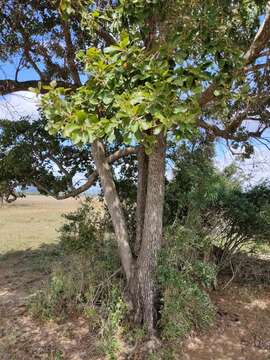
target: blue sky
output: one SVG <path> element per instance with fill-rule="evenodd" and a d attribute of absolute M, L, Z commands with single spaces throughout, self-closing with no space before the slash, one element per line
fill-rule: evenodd
<path fill-rule="evenodd" d="M 0 118 L 4 118 L 16 121 L 21 116 L 29 116 L 34 119 L 38 116 L 37 108 L 38 106 L 38 99 L 36 95 L 28 91 L 24 91 L 4 96 L 0 96 Z M 237 162 L 238 166 L 243 169 L 246 174 L 250 175 L 250 184 L 256 183 L 262 179 L 270 179 L 270 151 L 264 146 L 256 143 L 255 151 L 255 155 L 250 159 L 243 162 Z M 236 159 L 228 150 L 224 141 L 221 140 L 217 142 L 216 149 L 216 164 L 218 168 L 222 169 Z M 0 79 L 13 79 L 16 68 L 16 58 L 13 63 L 0 63 Z M 34 70 L 30 69 L 28 70 L 24 70 L 20 73 L 19 80 L 21 81 L 29 79 L 38 79 L 38 77 Z"/>

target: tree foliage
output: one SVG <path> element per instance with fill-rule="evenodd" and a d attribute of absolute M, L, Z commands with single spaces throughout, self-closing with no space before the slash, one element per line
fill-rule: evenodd
<path fill-rule="evenodd" d="M 80 149 L 59 135 L 55 136 L 49 135 L 44 128 L 46 121 L 44 117 L 39 120 L 31 122 L 27 118 L 14 122 L 7 120 L 0 120 L 0 168 L 1 180 L 10 183 L 14 183 L 18 186 L 25 187 L 31 185 L 36 186 L 41 193 L 55 196 L 73 191 L 75 184 L 75 176 L 81 174 L 87 176 L 93 169 L 93 162 L 89 154 L 88 145 Z"/>
<path fill-rule="evenodd" d="M 242 122 L 248 116 L 252 106 L 242 108 L 247 98 L 255 97 L 257 101 L 262 89 L 254 88 L 254 76 L 247 75 L 243 69 L 245 65 L 245 53 L 258 30 L 258 16 L 261 10 L 259 4 L 251 2 L 245 6 L 241 2 L 187 2 L 183 1 L 157 2 L 123 1 L 116 5 L 101 9 L 95 8 L 84 13 L 87 30 L 91 26 L 93 18 L 110 25 L 115 39 L 114 44 L 104 48 L 98 46 L 89 48 L 86 52 L 79 52 L 78 57 L 90 79 L 72 95 L 63 88 L 55 88 L 43 97 L 43 107 L 49 121 L 48 128 L 53 132 L 61 131 L 76 142 L 91 142 L 95 139 L 103 138 L 113 141 L 119 136 L 125 143 L 142 142 L 148 149 L 154 141 L 154 136 L 163 131 L 173 130 L 176 136 L 182 138 L 202 127 L 214 135 L 240 139 L 246 151 L 250 152 L 251 148 L 247 142 L 250 134 Z M 213 118 L 219 121 L 219 127 L 210 123 Z M 260 101 L 261 111 L 266 111 L 265 104 Z M 253 135 L 261 136 L 261 126 Z M 209 95 L 210 87 L 216 88 Z M 247 62 L 254 62 L 250 57 Z M 268 125 L 261 116 L 261 121 Z"/>
<path fill-rule="evenodd" d="M 209 240 L 212 244 L 220 247 L 222 253 L 218 260 L 225 263 L 236 252 L 243 248 L 248 249 L 249 245 L 255 245 L 264 241 L 268 242 L 270 226 L 269 218 L 270 194 L 269 184 L 264 182 L 248 187 L 245 183 L 245 178 L 233 163 L 220 172 L 213 163 L 213 146 L 203 139 L 192 143 L 184 143 L 171 155 L 174 160 L 174 178 L 168 182 L 166 189 L 165 214 L 165 224 L 179 224 L 195 231 L 198 235 Z"/>

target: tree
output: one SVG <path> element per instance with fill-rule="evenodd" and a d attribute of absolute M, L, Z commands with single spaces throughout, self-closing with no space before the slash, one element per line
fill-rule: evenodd
<path fill-rule="evenodd" d="M 9 203 L 11 203 L 15 201 L 19 198 L 25 197 L 24 193 L 17 190 L 18 184 L 15 182 L 0 180 L 0 205 L 3 206 L 4 202 Z"/>
<path fill-rule="evenodd" d="M 266 74 L 269 66 L 268 58 L 264 58 L 269 43 L 270 9 L 268 4 L 262 23 L 259 27 L 259 15 L 267 2 L 197 1 L 124 1 L 110 3 L 104 9 L 97 6 L 81 9 L 87 30 L 92 30 L 92 24 L 97 22 L 111 28 L 110 46 L 96 46 L 80 52 L 78 57 L 89 74 L 89 80 L 74 92 L 58 87 L 52 88 L 42 99 L 43 107 L 51 132 L 61 132 L 75 142 L 92 143 L 91 149 L 103 188 L 104 194 L 113 222 L 123 267 L 134 302 L 137 319 L 142 319 L 147 327 L 149 335 L 154 335 L 156 317 L 154 303 L 157 294 L 154 279 L 157 257 L 162 241 L 166 140 L 168 136 L 183 139 L 202 128 L 211 138 L 222 137 L 235 149 L 240 142 L 241 152 L 252 153 L 250 137 L 260 138 L 268 127 L 268 95 L 269 81 Z M 104 140 L 113 141 L 120 138 L 125 143 L 140 144 L 139 163 L 137 235 L 138 253 L 132 255 L 125 219 L 110 169 L 105 155 Z M 251 130 L 246 124 L 247 119 L 255 124 L 255 130 Z M 62 2 L 70 12 L 75 11 L 69 2 Z M 258 66 L 258 57 L 262 63 Z"/>
<path fill-rule="evenodd" d="M 7 202 L 15 201 L 19 194 L 15 189 L 20 187 L 35 186 L 41 194 L 48 195 L 60 200 L 77 196 L 91 188 L 98 180 L 98 175 L 94 167 L 89 144 L 80 148 L 58 134 L 52 136 L 45 130 L 46 120 L 42 114 L 38 120 L 32 121 L 27 118 L 23 118 L 15 122 L 7 120 L 0 120 L 0 173 L 1 193 Z M 136 148 L 126 148 L 122 151 L 115 150 L 115 146 L 109 146 L 108 162 L 118 167 L 124 167 L 123 157 L 129 155 L 128 159 L 136 154 Z M 122 168 L 123 181 L 126 181 L 125 171 Z"/>
<path fill-rule="evenodd" d="M 57 0 L 48 2 L 42 1 L 0 0 L 0 16 L 2 20 L 0 27 L 0 59 L 3 63 L 10 62 L 16 65 L 13 77 L 0 79 L 0 96 L 31 88 L 41 88 L 41 84 L 48 85 L 53 81 L 57 81 L 57 85 L 67 88 L 74 89 L 81 85 L 81 79 L 84 75 L 82 66 L 76 58 L 76 52 L 97 43 L 103 46 L 111 44 L 112 38 L 109 32 L 98 22 L 92 23 L 92 34 L 87 33 L 81 25 L 82 16 L 79 10 L 79 5 L 72 8 L 72 13 L 64 17 L 60 13 L 60 4 L 63 9 L 65 4 Z M 90 151 L 86 147 L 82 150 L 70 143 L 65 143 L 63 137 L 49 135 L 44 129 L 45 123 L 41 113 L 41 119 L 32 123 L 30 119 L 23 119 L 16 124 L 3 120 L 0 125 L 0 133 L 1 151 L 0 155 L 1 177 L 10 186 L 16 178 L 16 186 L 34 185 L 43 193 L 54 197 L 59 200 L 76 196 L 86 191 L 98 181 L 98 174 L 93 167 L 93 163 Z M 136 154 L 137 148 L 120 148 L 116 145 L 107 147 L 108 163 L 115 163 L 118 167 L 124 157 Z M 109 1 L 97 1 L 95 7 L 104 8 Z M 26 80 L 21 80 L 25 75 L 24 70 L 31 69 L 30 78 Z M 78 184 L 76 180 L 77 175 L 85 175 L 85 181 Z M 42 92 L 49 91 L 43 87 Z M 5 75 L 4 67 L 1 73 Z M 20 154 L 25 154 L 22 160 Z M 33 141 L 37 135 L 37 142 Z"/>
<path fill-rule="evenodd" d="M 74 29 L 70 38 L 75 40 L 83 30 L 82 43 L 72 50 L 72 62 L 77 61 L 74 56 L 77 48 L 88 49 L 79 53 L 78 60 L 90 75 L 88 80 L 82 87 L 76 81 L 67 55 L 63 57 L 73 78 L 60 76 L 62 66 L 45 79 L 39 74 L 44 86 L 39 86 L 42 92 L 50 91 L 43 99 L 43 109 L 49 121 L 48 127 L 52 133 L 60 132 L 77 143 L 91 143 L 91 149 L 114 226 L 122 263 L 128 282 L 138 320 L 144 320 L 150 335 L 154 334 L 156 314 L 154 303 L 157 294 L 154 279 L 157 255 L 162 243 L 162 234 L 166 141 L 173 139 L 183 139 L 200 130 L 206 132 L 211 138 L 223 137 L 233 150 L 240 144 L 240 152 L 252 153 L 250 137 L 261 139 L 268 126 L 269 79 L 268 74 L 269 65 L 268 56 L 270 13 L 268 5 L 264 14 L 265 1 L 204 1 L 191 1 L 179 0 L 161 1 L 124 0 L 118 1 L 73 2 L 61 1 L 62 17 L 57 10 L 58 3 L 53 1 L 49 12 L 44 11 L 38 16 L 32 16 L 30 21 L 37 25 L 30 35 L 47 28 L 47 14 L 53 23 L 46 36 L 52 39 L 55 32 L 65 41 L 63 21 L 69 23 L 69 29 L 82 21 L 83 28 Z M 136 251 L 132 253 L 125 219 L 108 161 L 106 145 L 107 141 L 139 146 L 138 161 L 137 226 Z M 10 44 L 10 34 L 16 37 L 14 51 L 23 50 L 27 64 L 36 67 L 24 51 L 21 33 L 20 24 L 13 20 L 16 25 L 13 29 L 5 22 L 3 28 L 4 44 Z M 22 83 L 17 81 L 3 83 L 2 94 L 38 84 Z M 19 8 L 22 14 L 27 9 L 24 2 Z M 59 55 L 55 51 L 50 54 L 51 61 Z M 263 12 L 264 20 L 259 27 L 259 16 Z M 49 88 L 48 83 L 55 79 L 60 80 Z M 40 54 L 32 42 L 33 53 Z M 246 119 L 253 124 L 254 129 L 247 126 Z M 10 7 L 1 7 L 11 14 Z M 46 21 L 40 26 L 40 18 Z M 37 5 L 31 2 L 32 10 Z M 127 151 L 121 147 L 118 151 Z M 58 32 L 59 25 L 63 30 Z"/>
<path fill-rule="evenodd" d="M 82 68 L 76 59 L 76 53 L 78 50 L 85 49 L 98 39 L 100 43 L 111 44 L 111 35 L 97 22 L 92 26 L 93 36 L 85 36 L 86 32 L 81 26 L 80 1 L 74 3 L 71 13 L 67 16 L 61 16 L 59 9 L 60 5 L 64 7 L 64 1 L 56 0 L 49 1 L 43 0 L 38 1 L 34 0 L 0 0 L 0 15 L 1 19 L 0 30 L 0 60 L 3 62 L 13 62 L 16 66 L 13 78 L 5 78 L 0 80 L 0 94 L 3 95 L 22 90 L 28 91 L 31 86 L 33 88 L 38 87 L 39 82 L 49 85 L 52 80 L 57 80 L 58 85 L 61 86 L 74 89 L 81 85 L 81 74 Z M 26 80 L 21 80 L 21 75 L 25 69 L 32 69 L 31 78 Z M 111 1 L 98 1 L 92 5 L 102 8 Z M 6 74 L 3 68 L 2 74 Z"/>
<path fill-rule="evenodd" d="M 174 226 L 179 224 L 194 232 L 207 243 L 211 242 L 211 247 L 206 249 L 204 259 L 214 259 L 221 271 L 243 247 L 252 249 L 261 242 L 268 242 L 268 236 L 270 228 L 269 215 L 270 194 L 269 183 L 264 182 L 248 188 L 245 183 L 246 176 L 240 172 L 238 167 L 232 163 L 221 172 L 215 167 L 213 159 L 214 153 L 213 144 L 209 143 L 206 138 L 183 142 L 173 150 L 170 156 L 174 161 L 174 175 L 172 180 L 167 183 L 166 190 L 165 213 L 165 225 Z"/>

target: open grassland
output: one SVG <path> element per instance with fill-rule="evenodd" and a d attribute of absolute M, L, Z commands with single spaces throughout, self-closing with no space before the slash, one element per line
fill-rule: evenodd
<path fill-rule="evenodd" d="M 48 244 L 55 243 L 58 237 L 57 228 L 58 230 L 65 219 L 60 215 L 76 210 L 82 200 L 69 199 L 60 201 L 40 195 L 30 195 L 23 199 L 19 199 L 14 203 L 6 205 L 0 209 L 0 255 L 12 251 L 17 251 L 29 249 L 35 249 L 39 247 L 43 244 Z"/>

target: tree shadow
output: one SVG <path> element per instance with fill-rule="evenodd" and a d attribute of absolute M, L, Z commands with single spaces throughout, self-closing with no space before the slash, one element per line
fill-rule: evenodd
<path fill-rule="evenodd" d="M 24 360 L 39 359 L 89 359 L 89 354 L 93 354 L 92 359 L 101 359 L 98 355 L 96 348 L 96 339 L 89 331 L 89 326 L 86 319 L 82 317 L 59 323 L 53 321 L 43 322 L 33 319 L 28 310 L 28 305 L 33 293 L 43 286 L 47 279 L 53 265 L 58 263 L 61 259 L 62 254 L 57 244 L 49 245 L 45 244 L 36 249 L 29 249 L 22 251 L 10 251 L 0 256 L 0 360 L 20 359 Z"/>
<path fill-rule="evenodd" d="M 238 283 L 253 284 L 263 284 L 270 285 L 270 254 L 264 254 L 266 255 L 258 254 L 251 254 L 243 252 L 239 252 L 233 256 L 231 261 L 224 269 L 221 274 L 222 277 L 227 276 L 230 282 L 234 281 Z"/>

